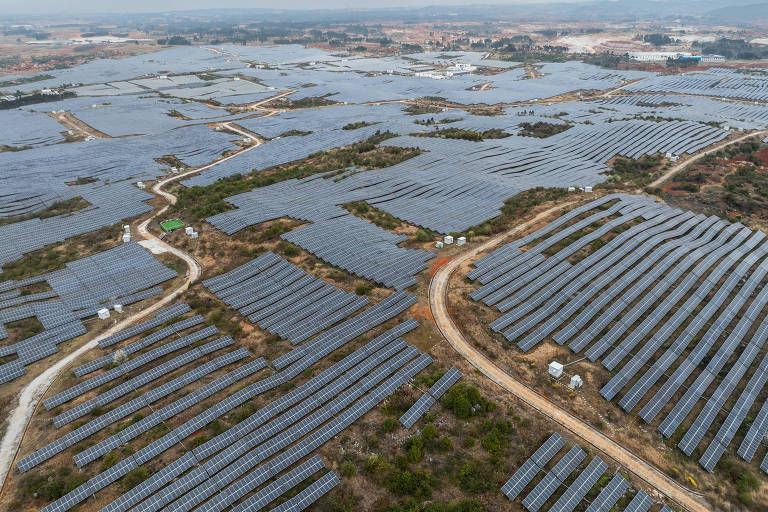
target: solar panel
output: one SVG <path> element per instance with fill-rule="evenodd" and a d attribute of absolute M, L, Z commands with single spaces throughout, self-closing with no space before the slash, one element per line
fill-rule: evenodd
<path fill-rule="evenodd" d="M 607 465 L 598 457 L 594 457 L 586 467 L 560 497 L 550 509 L 551 512 L 572 512 L 600 477 L 607 469 Z"/>
<path fill-rule="evenodd" d="M 595 500 L 587 507 L 586 512 L 608 512 L 617 502 L 621 497 L 629 488 L 629 482 L 620 474 L 616 474 L 602 490 Z"/>
<path fill-rule="evenodd" d="M 653 501 L 648 494 L 641 490 L 640 490 L 626 507 L 624 512 L 647 512 L 653 503 Z"/>
<path fill-rule="evenodd" d="M 435 403 L 435 399 L 428 393 L 424 393 L 401 417 L 399 420 L 406 428 L 411 428 L 431 406 Z"/>

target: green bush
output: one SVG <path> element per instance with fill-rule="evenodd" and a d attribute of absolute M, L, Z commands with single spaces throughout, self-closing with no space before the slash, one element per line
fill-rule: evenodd
<path fill-rule="evenodd" d="M 391 418 L 386 418 L 382 423 L 382 430 L 386 433 L 390 433 L 396 430 L 398 422 L 395 420 Z"/>
<path fill-rule="evenodd" d="M 119 454 L 116 450 L 112 450 L 105 455 L 102 462 L 101 469 L 101 473 L 109 469 L 119 462 Z"/>
<path fill-rule="evenodd" d="M 445 452 L 450 451 L 453 449 L 453 444 L 451 440 L 451 439 L 446 436 L 442 436 L 438 444 L 438 448 L 441 452 Z"/>
<path fill-rule="evenodd" d="M 502 454 L 507 447 L 509 435 L 511 431 L 511 424 L 505 421 L 496 421 L 494 422 L 486 421 L 482 428 L 486 432 L 482 439 L 481 444 L 486 451 L 492 454 Z"/>
<path fill-rule="evenodd" d="M 388 476 L 385 483 L 388 490 L 393 494 L 402 496 L 407 495 L 417 498 L 427 498 L 431 495 L 433 483 L 429 474 L 423 471 L 417 470 L 412 471 L 408 470 L 405 471 L 395 470 Z"/>
<path fill-rule="evenodd" d="M 473 416 L 493 411 L 495 408 L 495 404 L 484 399 L 475 387 L 459 382 L 453 386 L 444 396 L 442 400 L 442 406 L 453 412 L 458 419 L 468 419 Z"/>
<path fill-rule="evenodd" d="M 149 472 L 144 466 L 140 466 L 128 472 L 122 479 L 122 485 L 125 491 L 132 489 L 144 481 L 149 477 Z"/>
<path fill-rule="evenodd" d="M 463 464 L 459 471 L 458 477 L 459 487 L 466 492 L 473 494 L 481 493 L 490 490 L 495 484 L 495 480 L 490 465 L 476 460 L 472 460 Z"/>
<path fill-rule="evenodd" d="M 341 466 L 341 472 L 344 477 L 350 478 L 356 474 L 356 468 L 354 464 L 350 461 L 345 461 Z"/>
<path fill-rule="evenodd" d="M 432 236 L 426 231 L 422 229 L 419 229 L 416 234 L 414 239 L 418 242 L 428 242 L 432 240 Z"/>
<path fill-rule="evenodd" d="M 437 438 L 438 434 L 438 431 L 436 427 L 433 423 L 429 423 L 423 427 L 422 431 L 422 435 L 425 441 L 431 441 Z"/>
<path fill-rule="evenodd" d="M 416 463 L 420 461 L 423 457 L 424 449 L 424 438 L 420 435 L 414 435 L 407 439 L 404 444 L 404 448 L 406 452 L 408 461 L 411 463 Z"/>
<path fill-rule="evenodd" d="M 355 289 L 355 293 L 358 295 L 368 295 L 371 291 L 371 287 L 367 286 L 368 285 L 360 284 L 362 285 L 358 285 Z"/>
<path fill-rule="evenodd" d="M 389 465 L 385 457 L 377 454 L 373 454 L 366 460 L 365 467 L 366 471 L 373 474 L 385 472 L 388 469 Z"/>
<path fill-rule="evenodd" d="M 218 435 L 226 431 L 226 429 L 219 419 L 215 419 L 207 426 L 210 428 L 214 435 Z"/>
<path fill-rule="evenodd" d="M 291 245 L 287 245 L 283 251 L 284 255 L 288 257 L 294 257 L 299 255 L 299 249 L 295 246 Z"/>

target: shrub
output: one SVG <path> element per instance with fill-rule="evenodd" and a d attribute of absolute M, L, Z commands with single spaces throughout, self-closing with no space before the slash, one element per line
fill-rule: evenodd
<path fill-rule="evenodd" d="M 420 461 L 423 457 L 424 447 L 424 438 L 420 435 L 414 435 L 406 440 L 404 447 L 406 451 L 408 461 L 412 463 L 416 463 Z"/>
<path fill-rule="evenodd" d="M 358 285 L 355 289 L 355 293 L 358 295 L 367 295 L 371 292 L 371 288 L 367 285 L 361 284 L 362 285 Z"/>
<path fill-rule="evenodd" d="M 428 423 L 430 424 L 425 425 L 422 431 L 422 435 L 425 441 L 430 441 L 437 438 L 438 434 L 438 431 L 436 427 L 433 423 Z"/>
<path fill-rule="evenodd" d="M 397 429 L 397 421 L 391 418 L 387 418 L 383 421 L 382 426 L 382 430 L 386 433 L 390 433 Z"/>
<path fill-rule="evenodd" d="M 370 456 L 366 461 L 365 466 L 366 471 L 370 473 L 383 473 L 388 469 L 389 465 L 386 460 L 382 455 L 375 454 Z"/>
<path fill-rule="evenodd" d="M 487 491 L 494 486 L 494 480 L 490 465 L 476 460 L 473 460 L 462 465 L 458 475 L 459 487 L 466 492 L 475 494 Z"/>
<path fill-rule="evenodd" d="M 139 466 L 126 474 L 122 479 L 122 485 L 125 491 L 132 489 L 141 483 L 149 477 L 149 472 L 144 466 Z"/>
<path fill-rule="evenodd" d="M 103 459 L 101 469 L 102 473 L 103 472 L 109 469 L 115 465 L 119 460 L 119 453 L 113 450 L 107 453 Z"/>
<path fill-rule="evenodd" d="M 422 229 L 419 229 L 416 234 L 414 239 L 418 242 L 428 242 L 432 240 L 432 238 L 428 232 Z"/>
<path fill-rule="evenodd" d="M 283 251 L 284 255 L 288 257 L 294 257 L 299 255 L 299 249 L 296 247 L 292 245 L 287 245 Z"/>
<path fill-rule="evenodd" d="M 389 491 L 397 495 L 409 495 L 418 498 L 427 498 L 431 495 L 432 487 L 432 479 L 426 472 L 417 470 L 413 471 L 403 471 L 395 470 L 389 476 L 386 481 L 386 486 Z"/>
<path fill-rule="evenodd" d="M 453 412 L 458 419 L 467 419 L 475 415 L 484 414 L 491 411 L 495 408 L 495 404 L 484 399 L 476 388 L 461 382 L 451 387 L 442 400 L 442 406 Z"/>
<path fill-rule="evenodd" d="M 341 472 L 344 477 L 350 478 L 356 474 L 356 468 L 354 464 L 350 461 L 345 461 L 341 466 Z"/>
<path fill-rule="evenodd" d="M 451 440 L 451 439 L 446 436 L 442 436 L 438 444 L 438 448 L 441 452 L 445 452 L 450 451 L 453 449 L 453 444 Z"/>

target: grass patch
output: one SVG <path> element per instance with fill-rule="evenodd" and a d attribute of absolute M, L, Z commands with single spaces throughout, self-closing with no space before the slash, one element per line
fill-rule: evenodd
<path fill-rule="evenodd" d="M 69 215 L 86 208 L 91 205 L 88 201 L 79 196 L 67 200 L 55 202 L 46 208 L 37 212 L 22 215 L 0 218 L 0 226 L 19 222 L 36 218 L 44 219 L 62 215 Z"/>
<path fill-rule="evenodd" d="M 211 185 L 198 187 L 179 187 L 174 190 L 179 199 L 171 211 L 180 216 L 190 215 L 197 219 L 202 219 L 234 208 L 224 200 L 228 197 L 291 179 L 301 179 L 315 174 L 353 167 L 368 169 L 387 167 L 421 154 L 421 150 L 396 147 L 379 147 L 378 144 L 396 135 L 389 132 L 377 133 L 365 140 L 346 147 L 315 153 L 304 159 L 288 164 L 273 167 L 261 172 L 245 175 L 235 175 L 221 179 Z"/>
<path fill-rule="evenodd" d="M 572 126 L 569 124 L 556 124 L 539 121 L 540 122 L 532 123 L 524 122 L 519 125 L 522 129 L 519 133 L 519 135 L 523 136 L 539 138 L 546 138 L 568 130 Z"/>
<path fill-rule="evenodd" d="M 512 135 L 500 129 L 492 129 L 481 132 L 450 127 L 446 129 L 439 129 L 435 131 L 426 133 L 413 133 L 412 136 L 421 137 L 429 137 L 449 139 L 457 139 L 473 141 L 481 141 L 485 139 L 498 139 L 508 137 Z"/>

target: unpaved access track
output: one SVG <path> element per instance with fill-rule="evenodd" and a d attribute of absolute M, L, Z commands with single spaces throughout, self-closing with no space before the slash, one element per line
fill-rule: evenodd
<path fill-rule="evenodd" d="M 717 152 L 730 145 L 752 137 L 763 137 L 768 136 L 768 130 L 762 130 L 764 131 L 752 132 L 734 139 L 732 139 L 696 154 L 680 162 L 676 165 L 667 170 L 664 174 L 648 185 L 650 187 L 659 187 L 675 175 L 685 169 L 689 165 L 710 154 Z"/>
<path fill-rule="evenodd" d="M 164 212 L 176 202 L 176 196 L 164 190 L 167 185 L 188 176 L 205 170 L 224 161 L 231 159 L 262 144 L 262 139 L 256 139 L 254 144 L 240 151 L 206 166 L 194 169 L 160 180 L 153 186 L 152 191 L 166 200 L 167 204 L 144 220 L 137 227 L 140 236 L 145 240 L 151 241 L 150 247 L 171 253 L 185 262 L 188 269 L 183 283 L 152 305 L 124 319 L 99 336 L 89 341 L 47 369 L 23 388 L 18 397 L 18 402 L 7 418 L 8 427 L 0 443 L 0 497 L 5 486 L 7 476 L 17 455 L 22 440 L 31 419 L 38 407 L 42 398 L 55 380 L 74 361 L 81 355 L 98 346 L 98 341 L 128 327 L 135 322 L 174 301 L 194 283 L 201 276 L 202 270 L 200 265 L 191 255 L 168 244 L 157 237 L 148 230 L 149 223 Z M 251 135 L 225 122 L 224 126 L 236 133 L 251 138 Z"/>
<path fill-rule="evenodd" d="M 509 237 L 522 232 L 541 220 L 569 204 L 561 204 L 537 214 L 534 218 L 475 247 L 457 256 L 438 270 L 431 280 L 429 290 L 429 304 L 438 329 L 455 350 L 473 366 L 497 384 L 560 425 L 604 453 L 687 510 L 693 512 L 707 512 L 712 510 L 702 499 L 680 485 L 647 462 L 643 460 L 580 419 L 572 415 L 522 383 L 496 365 L 467 341 L 450 316 L 447 306 L 447 293 L 449 281 L 452 275 L 461 265 L 477 256 L 481 252 L 496 246 Z"/>

